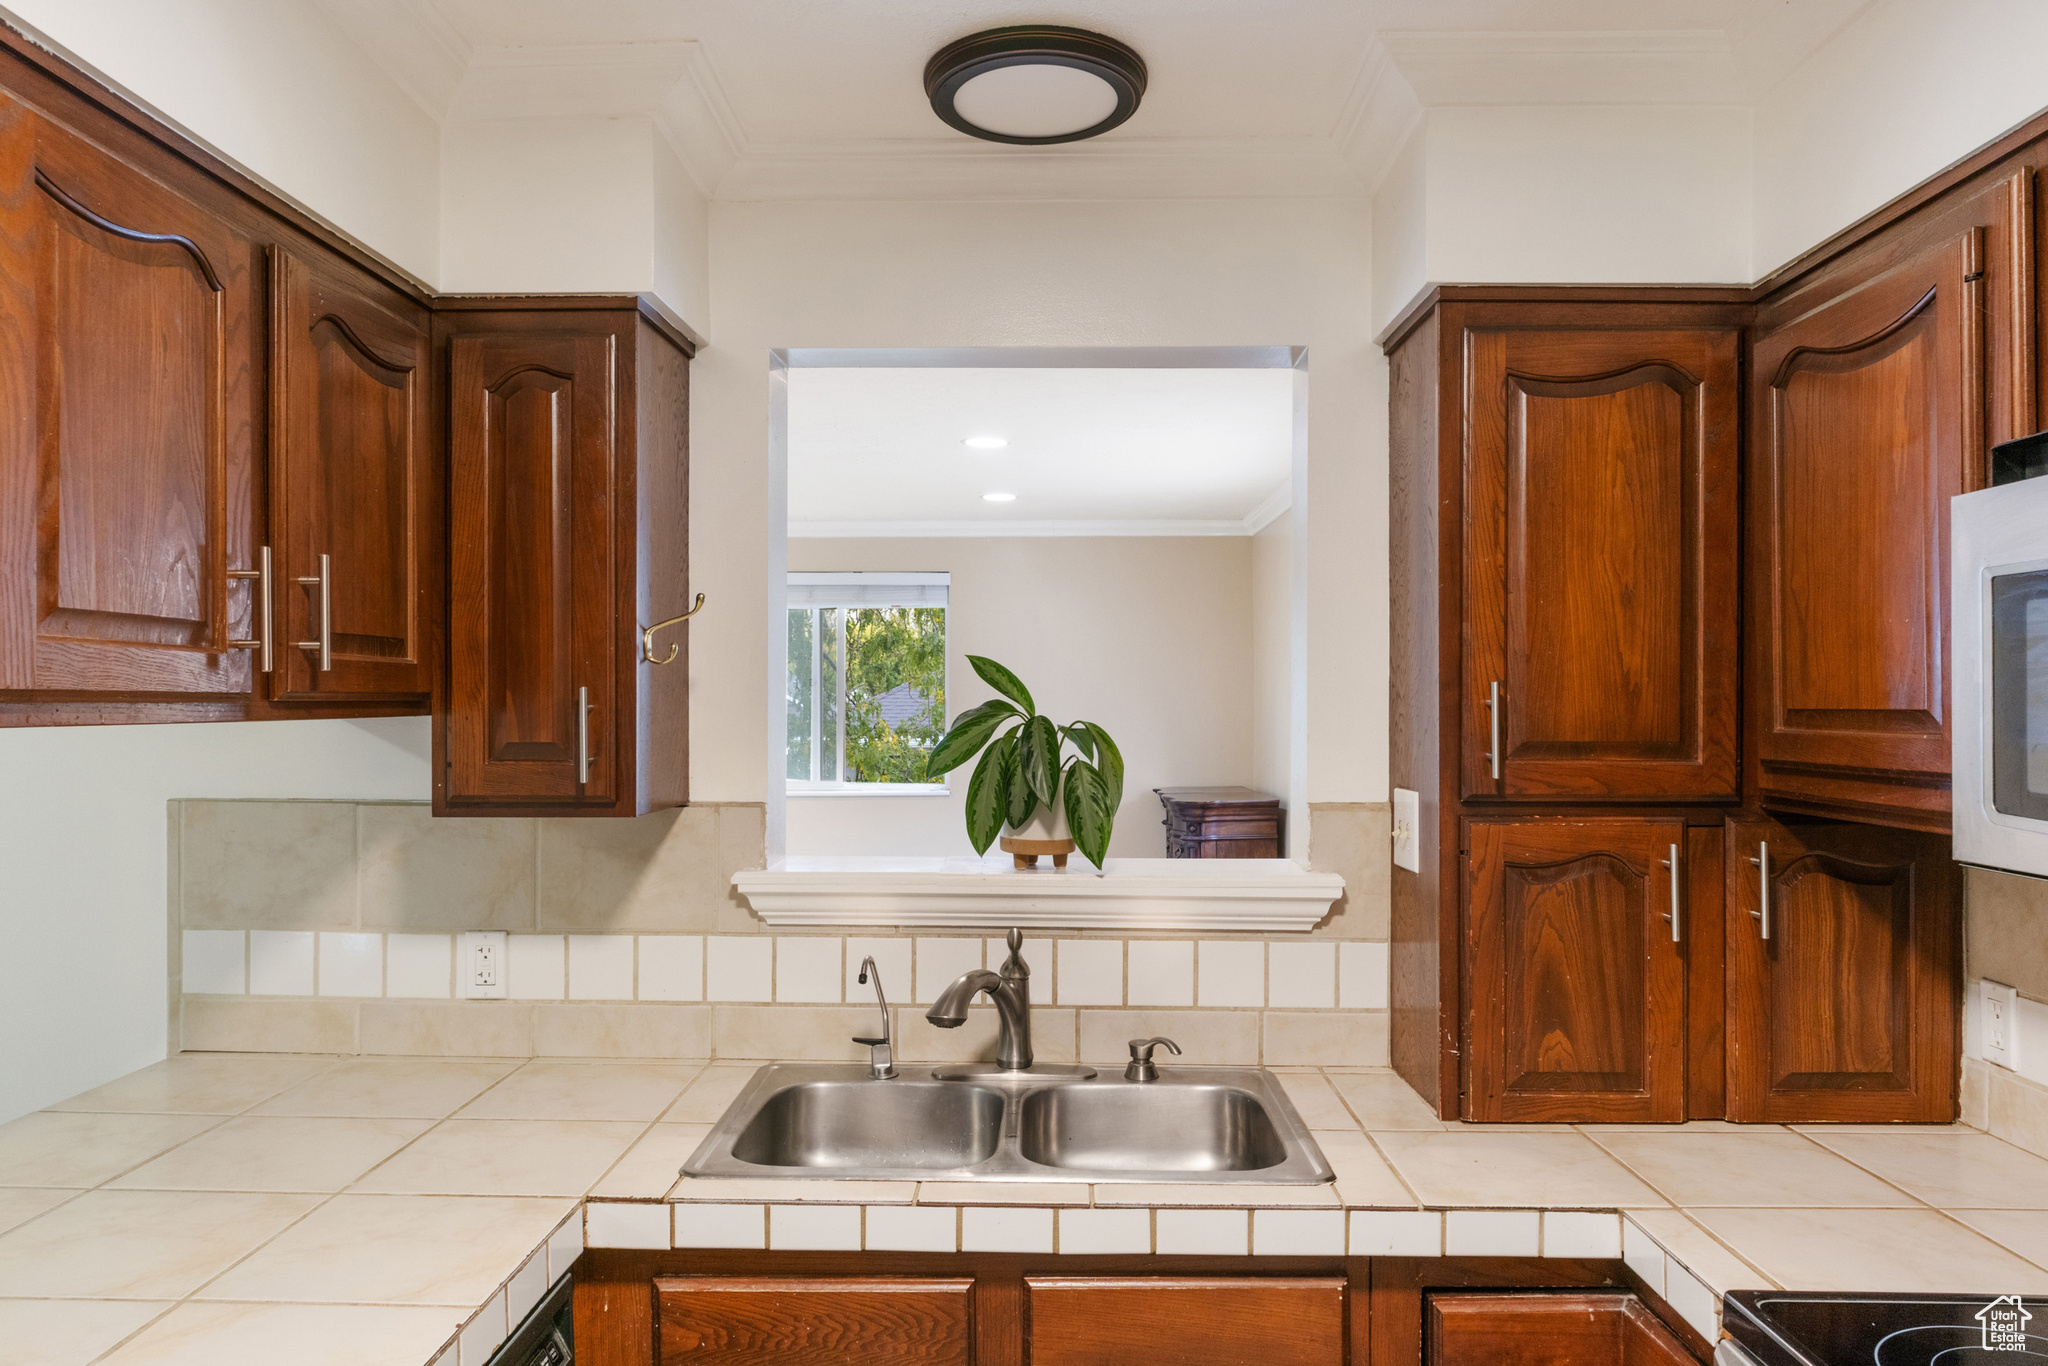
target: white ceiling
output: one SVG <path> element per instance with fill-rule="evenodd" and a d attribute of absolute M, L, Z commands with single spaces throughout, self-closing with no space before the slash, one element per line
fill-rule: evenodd
<path fill-rule="evenodd" d="M 315 0 L 437 118 L 654 115 L 707 195 L 728 199 L 912 195 L 1359 194 L 1373 179 L 1411 118 L 1417 92 L 1425 103 L 1560 102 L 1743 103 L 1780 78 L 1868 0 L 1087 0 L 587 0 Z M 922 68 L 935 49 L 972 31 L 1019 22 L 1065 23 L 1096 29 L 1132 44 L 1147 60 L 1151 81 L 1139 112 L 1124 126 L 1086 143 L 1036 148 L 981 143 L 940 124 L 922 93 Z"/>
<path fill-rule="evenodd" d="M 1244 534 L 1285 506 L 1291 461 L 1294 371 L 1283 369 L 1133 369 L 793 368 L 789 373 L 789 515 L 793 535 Z M 1009 446 L 992 452 L 969 449 L 963 440 L 976 435 L 1004 436 Z M 1015 501 L 995 505 L 981 495 L 993 491 L 1014 493 Z"/>

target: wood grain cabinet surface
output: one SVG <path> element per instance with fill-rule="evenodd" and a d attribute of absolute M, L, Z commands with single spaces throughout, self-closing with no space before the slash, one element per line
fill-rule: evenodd
<path fill-rule="evenodd" d="M 1165 1366 L 1323 1366 L 1345 1360 L 1345 1281 L 1342 1277 L 1026 1276 L 1029 1366 L 1128 1366 L 1139 1361 Z"/>
<path fill-rule="evenodd" d="M 447 706 L 436 715 L 436 814 L 633 815 L 685 802 L 687 793 L 687 627 L 669 627 L 658 647 L 663 664 L 646 658 L 642 629 L 681 612 L 687 561 L 687 355 L 631 309 L 544 308 L 487 305 L 441 316 L 450 374 L 450 610 Z"/>
<path fill-rule="evenodd" d="M 1945 838 L 1911 832 L 1825 822 L 1792 823 L 1753 818 L 1730 820 L 1727 838 L 1728 1119 L 1744 1122 L 1952 1122 L 1958 1113 L 1957 1038 L 1961 884 Z"/>
<path fill-rule="evenodd" d="M 1750 355 L 1754 379 L 1749 480 L 1752 688 L 1758 790 L 1766 804 L 1947 829 L 1950 757 L 1947 673 L 1948 501 L 1979 484 L 1985 460 L 1981 234 L 1968 229 L 1926 247 L 1834 300 L 1755 334 Z"/>
<path fill-rule="evenodd" d="M 271 253 L 271 432 L 269 478 L 274 642 L 268 695 L 282 701 L 367 699 L 424 702 L 431 695 L 441 627 L 442 553 L 439 450 L 427 311 L 346 264 L 276 249 Z"/>
<path fill-rule="evenodd" d="M 1553 1292 L 1518 1293 L 1480 1292 L 1436 1293 L 1427 1297 L 1426 1357 L 1427 1366 L 1694 1366 L 1695 1359 L 1666 1326 L 1633 1294 L 1597 1291 Z"/>
<path fill-rule="evenodd" d="M 1461 686 L 1464 795 L 1531 800 L 1736 798 L 1739 794 L 1737 603 L 1738 333 L 1732 329 L 1634 328 L 1621 315 L 1606 327 L 1505 326 L 1500 313 L 1469 320 L 1462 334 L 1465 473 L 1463 652 Z"/>
<path fill-rule="evenodd" d="M 1670 923 L 1675 909 L 1674 880 L 1683 878 L 1686 829 L 1682 822 L 1615 819 L 1592 821 L 1533 820 L 1473 823 L 1467 892 L 1467 966 L 1472 991 L 1466 1043 L 1468 1061 L 1466 1118 L 1482 1121 L 1680 1121 L 1686 1117 L 1686 968 Z"/>
<path fill-rule="evenodd" d="M 967 1366 L 973 1361 L 970 1303 L 972 1278 L 872 1277 L 671 1277 L 654 1282 L 657 1302 L 655 1363 L 659 1366 Z"/>
<path fill-rule="evenodd" d="M 165 700 L 224 700 L 250 692 L 251 652 L 232 647 L 252 629 L 252 594 L 230 584 L 228 570 L 249 565 L 254 551 L 256 246 L 237 229 L 101 147 L 0 94 L 0 406 L 8 415 L 0 430 L 0 693 L 54 701 L 111 696 Z"/>

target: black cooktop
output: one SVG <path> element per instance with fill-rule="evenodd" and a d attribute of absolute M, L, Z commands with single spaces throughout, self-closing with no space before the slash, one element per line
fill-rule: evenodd
<path fill-rule="evenodd" d="M 1975 1366 L 1986 1362 L 2011 1366 L 2048 1361 L 2048 1298 L 1992 1295 L 1898 1295 L 1736 1291 L 1724 1296 L 1723 1324 L 1728 1334 L 1766 1366 Z"/>

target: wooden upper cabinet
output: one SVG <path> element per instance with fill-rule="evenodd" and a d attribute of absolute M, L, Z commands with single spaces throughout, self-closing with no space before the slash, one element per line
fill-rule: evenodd
<path fill-rule="evenodd" d="M 657 1278 L 654 1283 L 656 1306 L 655 1366 L 886 1366 L 968 1366 L 974 1359 L 970 1298 L 974 1283 L 970 1278 L 859 1276 L 833 1277 L 690 1277 Z"/>
<path fill-rule="evenodd" d="M 1759 332 L 1754 340 L 1749 525 L 1753 709 L 1760 799 L 1770 805 L 1947 830 L 1950 762 L 1947 653 L 1948 501 L 1982 482 L 1985 410 L 1982 230 L 1966 229 L 1945 237 L 1835 300 Z"/>
<path fill-rule="evenodd" d="M 641 631 L 679 613 L 687 563 L 686 354 L 627 308 L 602 311 L 471 310 L 447 318 L 451 407 L 449 697 L 437 724 L 437 813 L 633 815 L 687 800 L 687 628 L 670 625 L 648 659 Z"/>
<path fill-rule="evenodd" d="M 253 565 L 253 245 L 234 229 L 110 153 L 0 95 L 0 407 L 8 416 L 0 428 L 0 692 L 134 700 L 226 699 L 251 688 L 251 654 L 231 643 L 250 634 L 254 594 L 227 574 Z"/>
<path fill-rule="evenodd" d="M 1961 899 L 1960 876 L 1943 837 L 1860 825 L 1730 820 L 1727 839 L 1728 1119 L 1744 1122 L 1952 1122 L 1957 1115 L 1957 975 Z"/>
<path fill-rule="evenodd" d="M 1681 1121 L 1685 1116 L 1686 973 L 1681 944 L 1686 907 L 1682 884 L 1686 830 L 1680 821 L 1542 819 L 1472 823 L 1468 865 L 1465 958 L 1470 997 L 1465 1039 L 1466 1119 L 1478 1121 Z"/>
<path fill-rule="evenodd" d="M 1709 800 L 1739 795 L 1737 607 L 1738 332 L 1730 330 L 1634 330 L 1620 325 L 1579 329 L 1469 328 L 1465 331 L 1465 510 L 1461 768 L 1467 798 Z"/>
<path fill-rule="evenodd" d="M 1031 1366 L 1125 1366 L 1140 1361 L 1160 1366 L 1233 1366 L 1252 1361 L 1265 1366 L 1320 1366 L 1345 1360 L 1345 1281 L 1340 1277 L 1026 1276 L 1028 1320 L 1025 1360 Z"/>
<path fill-rule="evenodd" d="M 274 610 L 269 696 L 284 701 L 347 699 L 425 700 L 431 692 L 440 628 L 440 509 L 427 312 L 337 262 L 311 261 L 281 248 L 272 251 L 272 327 L 270 505 Z"/>

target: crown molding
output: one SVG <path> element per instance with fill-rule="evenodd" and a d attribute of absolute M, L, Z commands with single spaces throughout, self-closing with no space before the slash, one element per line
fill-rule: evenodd
<path fill-rule="evenodd" d="M 748 147 L 721 181 L 717 197 L 726 201 L 791 200 L 1108 200 L 1196 198 L 1361 198 L 1365 190 L 1356 169 L 1328 139 L 1141 139 L 1112 137 L 1044 148 L 996 145 L 962 146 L 960 139 L 925 139 L 872 143 L 790 144 Z"/>
<path fill-rule="evenodd" d="M 1423 108 L 1444 105 L 1563 105 L 1618 104 L 1671 105 L 1745 103 L 1749 98 L 1746 79 L 1726 33 L 1698 30 L 1540 32 L 1388 30 L 1376 38 Z"/>
<path fill-rule="evenodd" d="M 1292 480 L 1286 480 L 1279 484 L 1271 494 L 1248 512 L 1242 520 L 1243 534 L 1255 536 L 1292 508 Z"/>
<path fill-rule="evenodd" d="M 1247 519 L 1187 520 L 1076 520 L 969 521 L 903 520 L 789 521 L 788 534 L 791 539 L 843 539 L 962 538 L 971 539 L 1082 537 L 1239 537 L 1254 534 Z"/>
<path fill-rule="evenodd" d="M 1395 63 L 1389 50 L 1375 37 L 1362 59 L 1334 136 L 1335 144 L 1356 168 L 1369 193 L 1376 193 L 1414 128 L 1423 118 L 1423 107 L 1414 90 Z"/>

